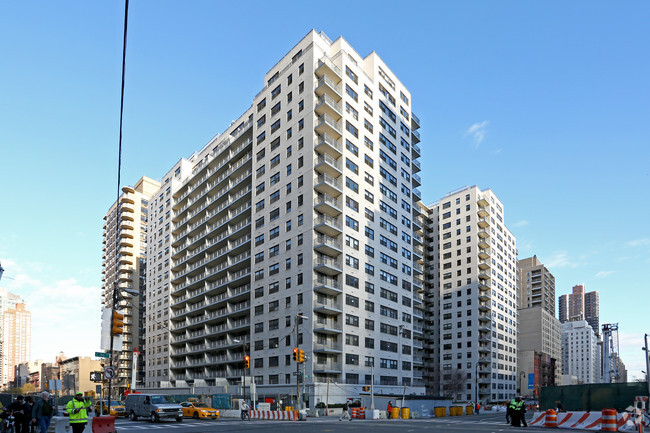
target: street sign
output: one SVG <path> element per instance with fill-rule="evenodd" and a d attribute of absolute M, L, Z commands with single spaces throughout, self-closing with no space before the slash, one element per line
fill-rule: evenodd
<path fill-rule="evenodd" d="M 111 366 L 106 366 L 104 369 L 104 375 L 105 379 L 111 380 L 112 379 L 116 376 L 116 372 L 115 367 Z"/>
<path fill-rule="evenodd" d="M 109 353 L 103 352 L 95 352 L 95 357 L 104 358 L 108 358 L 110 357 Z"/>
<path fill-rule="evenodd" d="M 103 380 L 102 377 L 102 372 L 100 371 L 90 372 L 90 381 L 96 382 L 100 382 Z"/>

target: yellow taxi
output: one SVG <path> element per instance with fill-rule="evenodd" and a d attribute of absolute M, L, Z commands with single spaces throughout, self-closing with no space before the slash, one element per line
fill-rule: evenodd
<path fill-rule="evenodd" d="M 95 414 L 98 415 L 100 414 L 100 406 L 101 404 L 102 414 L 109 415 L 117 417 L 126 417 L 127 415 L 124 405 L 120 402 L 111 400 L 111 404 L 110 415 L 108 412 L 108 402 L 105 400 L 95 402 Z"/>
<path fill-rule="evenodd" d="M 196 419 L 216 419 L 220 417 L 219 411 L 211 407 L 204 403 L 196 401 L 188 401 L 181 403 L 184 418 L 185 417 L 190 417 Z"/>

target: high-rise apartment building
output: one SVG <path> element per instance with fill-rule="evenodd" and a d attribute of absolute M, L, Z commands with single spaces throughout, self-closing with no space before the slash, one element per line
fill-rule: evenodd
<path fill-rule="evenodd" d="M 599 294 L 597 291 L 585 292 L 585 285 L 581 284 L 573 287 L 571 294 L 563 295 L 559 297 L 559 318 L 562 323 L 569 321 L 581 320 L 585 320 L 589 323 L 596 335 L 600 335 L 599 312 Z"/>
<path fill-rule="evenodd" d="M 144 365 L 146 349 L 144 338 L 144 320 L 147 238 L 149 211 L 149 202 L 153 194 L 160 189 L 160 183 L 143 176 L 133 187 L 125 186 L 117 202 L 113 204 L 104 218 L 103 234 L 102 303 L 105 308 L 113 308 L 113 290 L 119 290 L 117 309 L 124 314 L 124 333 L 122 337 L 122 347 L 115 347 L 118 372 L 117 390 L 122 390 L 132 383 L 133 369 L 138 369 L 137 382 L 144 383 Z M 135 366 L 133 362 L 134 350 L 141 353 Z"/>
<path fill-rule="evenodd" d="M 555 316 L 555 278 L 536 256 L 518 260 L 517 268 L 519 295 L 519 342 L 518 375 L 520 394 L 529 397 L 535 398 L 539 396 L 539 392 L 542 387 L 559 385 L 561 381 L 561 324 Z"/>
<path fill-rule="evenodd" d="M 539 307 L 543 308 L 554 317 L 555 313 L 555 278 L 539 259 L 535 256 L 531 257 L 519 260 L 517 265 L 519 286 L 519 304 L 518 308 L 532 308 Z"/>
<path fill-rule="evenodd" d="M 3 342 L 2 349 L 2 382 L 5 386 L 14 380 L 15 366 L 24 363 L 28 362 L 31 356 L 31 312 L 27 310 L 24 303 L 18 303 L 12 308 L 5 309 L 2 319 L 2 338 Z"/>
<path fill-rule="evenodd" d="M 517 260 L 516 239 L 506 227 L 503 204 L 490 189 L 482 190 L 473 185 L 453 192 L 425 210 L 426 243 L 425 248 L 426 257 L 428 338 L 430 343 L 427 349 L 427 387 L 429 392 L 440 393 L 458 399 L 489 401 L 509 399 L 517 393 L 517 342 L 518 336 L 516 268 Z"/>
<path fill-rule="evenodd" d="M 569 321 L 562 324 L 562 371 L 563 375 L 568 375 L 577 377 L 579 383 L 600 383 L 601 379 L 601 350 L 598 344 L 598 338 L 589 324 L 584 320 L 577 321 Z"/>
<path fill-rule="evenodd" d="M 298 346 L 309 355 L 302 369 L 311 382 L 370 384 L 373 366 L 376 385 L 422 385 L 423 319 L 421 225 L 419 209 L 419 121 L 412 112 L 410 92 L 374 52 L 362 58 L 342 37 L 334 41 L 313 30 L 265 75 L 265 86 L 255 97 L 250 108 L 224 132 L 191 157 L 180 161 L 163 179 L 161 189 L 153 196 L 149 237 L 147 308 L 148 348 L 147 376 L 146 385 L 213 385 L 225 382 L 238 383 L 245 373 L 261 386 L 296 384 L 296 365 L 292 360 L 292 349 Z M 251 354 L 250 371 L 243 371 L 243 354 Z M 170 352 L 165 350 L 164 335 L 168 326 Z"/>

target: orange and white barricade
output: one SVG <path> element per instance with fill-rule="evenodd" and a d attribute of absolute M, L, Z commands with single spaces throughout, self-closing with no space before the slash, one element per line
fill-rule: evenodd
<path fill-rule="evenodd" d="M 556 411 L 552 409 L 548 409 L 545 414 L 545 416 L 544 427 L 551 428 L 557 428 L 558 424 L 557 423 L 557 413 Z"/>
<path fill-rule="evenodd" d="M 544 412 L 534 412 L 532 419 L 533 420 L 527 424 L 530 426 L 543 426 L 545 419 L 546 413 Z"/>
<path fill-rule="evenodd" d="M 294 421 L 298 420 L 298 411 L 270 411 L 254 410 L 250 410 L 250 415 L 251 419 L 277 420 L 289 420 Z"/>
<path fill-rule="evenodd" d="M 602 410 L 601 417 L 601 431 L 614 431 L 614 432 L 618 431 L 617 421 L 617 413 L 616 409 L 607 408 Z"/>

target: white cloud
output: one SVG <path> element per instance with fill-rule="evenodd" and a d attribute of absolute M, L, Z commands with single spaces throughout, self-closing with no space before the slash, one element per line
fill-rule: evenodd
<path fill-rule="evenodd" d="M 554 253 L 545 264 L 549 269 L 558 268 L 576 268 L 579 264 L 569 259 L 567 251 L 558 251 Z"/>
<path fill-rule="evenodd" d="M 636 247 L 641 246 L 650 245 L 650 238 L 641 238 L 626 242 L 625 245 L 629 247 Z"/>
<path fill-rule="evenodd" d="M 31 360 L 42 359 L 47 362 L 52 362 L 57 354 L 62 350 L 68 356 L 92 356 L 100 347 L 101 304 L 99 287 L 84 287 L 74 279 L 45 282 L 31 275 L 38 275 L 37 269 L 48 269 L 32 262 L 22 267 L 11 260 L 3 259 L 3 268 L 5 261 L 11 267 L 13 280 L 2 281 L 9 292 L 17 294 L 23 298 L 32 317 L 32 349 Z M 25 272 L 23 268 L 30 268 L 30 273 Z"/>
<path fill-rule="evenodd" d="M 527 220 L 519 220 L 513 224 L 513 227 L 524 227 L 529 225 L 529 221 Z"/>
<path fill-rule="evenodd" d="M 604 278 L 610 275 L 616 271 L 600 271 L 594 276 L 599 279 Z"/>
<path fill-rule="evenodd" d="M 628 374 L 628 381 L 633 381 L 635 377 L 638 378 L 643 378 L 646 376 L 640 371 L 646 371 L 646 367 L 643 348 L 644 344 L 644 332 L 628 333 L 619 331 L 619 354 L 626 367 Z M 646 332 L 650 333 L 650 328 Z"/>
<path fill-rule="evenodd" d="M 471 125 L 464 133 L 464 137 L 470 136 L 474 144 L 474 148 L 478 148 L 485 138 L 487 125 L 490 123 L 487 120 L 482 122 Z"/>

